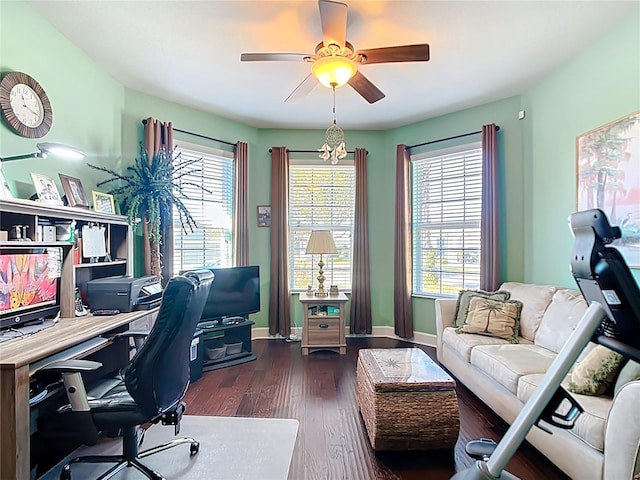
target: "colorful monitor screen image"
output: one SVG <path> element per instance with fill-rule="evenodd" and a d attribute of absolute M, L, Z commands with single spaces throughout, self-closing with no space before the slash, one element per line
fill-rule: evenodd
<path fill-rule="evenodd" d="M 59 274 L 58 261 L 54 256 L 45 253 L 9 254 L 3 253 L 0 257 L 0 327 L 20 323 L 25 320 L 34 318 L 34 312 L 51 310 L 47 307 L 58 305 L 58 282 Z M 6 322 L 1 320 L 10 320 Z"/>

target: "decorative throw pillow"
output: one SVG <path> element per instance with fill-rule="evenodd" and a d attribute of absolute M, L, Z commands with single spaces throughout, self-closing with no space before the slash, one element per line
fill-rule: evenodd
<path fill-rule="evenodd" d="M 574 393 L 588 395 L 601 395 L 606 393 L 620 370 L 623 356 L 601 345 L 596 345 L 589 353 L 582 362 L 577 363 L 574 367 L 571 373 L 571 379 L 568 386 L 569 391 Z"/>
<path fill-rule="evenodd" d="M 456 310 L 453 325 L 455 327 L 462 327 L 465 322 L 469 308 L 469 304 L 472 298 L 477 296 L 497 300 L 508 300 L 510 297 L 510 292 L 505 290 L 501 290 L 494 292 L 487 292 L 480 290 L 460 290 L 457 301 Z"/>
<path fill-rule="evenodd" d="M 491 336 L 505 339 L 512 343 L 518 343 L 518 337 L 519 321 L 523 303 L 516 300 L 496 300 L 479 296 L 471 297 L 467 317 L 463 325 L 455 331 L 459 333 L 470 333 Z"/>
<path fill-rule="evenodd" d="M 640 364 L 630 359 L 621 369 L 615 381 L 614 388 L 614 397 L 624 385 L 628 383 L 636 380 L 640 380 Z"/>

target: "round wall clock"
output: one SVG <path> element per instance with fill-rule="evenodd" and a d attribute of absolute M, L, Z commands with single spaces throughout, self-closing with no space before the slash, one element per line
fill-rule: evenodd
<path fill-rule="evenodd" d="M 33 77 L 21 72 L 8 72 L 0 82 L 0 107 L 2 116 L 13 130 L 21 136 L 32 138 L 40 138 L 47 134 L 51 128 L 53 120 L 53 112 L 48 96 L 42 87 Z"/>

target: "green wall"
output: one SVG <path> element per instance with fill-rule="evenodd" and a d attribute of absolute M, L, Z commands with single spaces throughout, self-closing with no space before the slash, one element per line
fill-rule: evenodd
<path fill-rule="evenodd" d="M 413 145 L 481 130 L 481 125 L 494 123 L 500 127 L 498 134 L 500 201 L 502 207 L 500 236 L 501 240 L 502 262 L 501 267 L 503 280 L 522 281 L 524 277 L 523 244 L 524 233 L 522 188 L 523 184 L 522 141 L 522 126 L 517 117 L 520 106 L 519 97 L 511 97 L 506 99 L 410 125 L 390 131 L 390 142 L 394 145 L 398 144 Z M 415 330 L 427 333 L 435 333 L 434 297 L 414 297 L 413 301 Z M 479 134 L 412 149 L 412 153 L 419 153 L 441 149 L 457 145 L 482 140 Z M 385 194 L 393 205 L 394 190 L 392 185 Z M 394 178 L 394 171 L 390 170 L 384 174 L 389 178 Z M 393 236 L 389 244 L 392 248 Z"/>
<path fill-rule="evenodd" d="M 525 273 L 524 281 L 575 286 L 567 264 L 573 240 L 567 224 L 568 215 L 577 209 L 576 176 L 576 137 L 586 132 L 636 111 L 640 110 L 640 15 L 635 15 L 599 41 L 595 43 L 522 95 L 522 106 L 528 114 L 524 122 L 525 206 L 525 243 L 524 247 Z M 640 152 L 636 152 L 634 162 L 640 162 Z M 553 248 L 548 244 L 553 239 Z"/>
<path fill-rule="evenodd" d="M 636 15 L 521 95 L 386 131 L 345 131 L 348 149 L 363 147 L 369 151 L 368 182 L 373 326 L 393 326 L 393 253 L 395 150 L 398 143 L 413 144 L 474 131 L 487 123 L 499 124 L 500 174 L 502 214 L 502 276 L 506 280 L 574 286 L 567 265 L 572 240 L 566 224 L 567 215 L 575 209 L 575 136 L 640 109 L 640 18 Z M 253 317 L 258 327 L 268 325 L 269 229 L 256 227 L 256 205 L 270 203 L 270 147 L 284 145 L 291 149 L 315 149 L 324 137 L 324 130 L 257 129 L 216 115 L 189 108 L 123 87 L 23 2 L 0 2 L 0 70 L 26 72 L 38 80 L 47 92 L 54 109 L 54 127 L 41 141 L 68 143 L 88 153 L 88 162 L 121 170 L 136 157 L 142 130 L 141 120 L 149 116 L 170 121 L 178 128 L 233 142 L 240 140 L 249 143 L 250 262 L 261 265 L 262 312 Z M 47 174 L 56 180 L 59 172 L 81 178 L 88 193 L 104 175 L 81 164 L 53 157 L 9 163 L 2 168 L 15 195 L 24 199 L 34 193 L 29 172 Z M 3 123 L 0 127 L 0 157 L 34 152 L 37 141 L 18 137 Z M 435 333 L 433 298 L 414 298 L 415 328 L 418 332 Z M 39 35 L 31 42 L 23 36 L 25 24 Z M 301 325 L 295 295 L 292 299 L 295 324 Z M 207 142 L 177 133 L 175 141 Z M 453 145 L 455 141 L 435 144 L 433 150 Z M 526 118 L 518 121 L 519 110 L 526 110 Z M 479 139 L 479 135 L 462 139 L 456 143 Z M 207 145 L 226 148 L 212 141 Z"/>
<path fill-rule="evenodd" d="M 46 136 L 38 140 L 23 138 L 13 133 L 3 122 L 0 128 L 0 157 L 26 154 L 37 151 L 36 142 L 45 141 L 69 144 L 85 152 L 88 162 L 112 166 L 121 160 L 122 150 L 121 138 L 124 103 L 124 88 L 108 74 L 98 67 L 81 51 L 31 9 L 26 3 L 1 1 L 0 6 L 0 69 L 3 73 L 9 71 L 22 71 L 34 77 L 46 91 L 53 109 L 53 126 Z M 2 167 L 14 196 L 26 198 L 35 193 L 29 172 L 40 173 L 49 176 L 55 180 L 61 193 L 63 193 L 58 178 L 58 172 L 80 177 L 90 198 L 100 173 L 71 160 L 50 156 L 46 159 L 30 159 L 7 163 Z M 24 34 L 28 30 L 36 35 Z"/>

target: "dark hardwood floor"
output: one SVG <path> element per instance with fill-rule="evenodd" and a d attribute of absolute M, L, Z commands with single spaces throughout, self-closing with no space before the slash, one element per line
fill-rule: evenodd
<path fill-rule="evenodd" d="M 463 386 L 458 384 L 457 390 L 461 422 L 460 435 L 454 452 L 374 453 L 370 446 L 356 400 L 356 366 L 358 350 L 362 348 L 398 348 L 414 346 L 409 343 L 383 338 L 349 338 L 346 356 L 330 352 L 315 352 L 306 357 L 302 356 L 299 342 L 289 343 L 282 340 L 253 340 L 256 361 L 204 373 L 202 378 L 190 386 L 185 399 L 188 405 L 187 414 L 198 415 L 291 418 L 299 420 L 300 424 L 289 475 L 289 480 L 312 480 L 427 479 L 432 480 L 449 479 L 455 472 L 472 465 L 474 461 L 463 450 L 468 440 L 484 437 L 499 440 L 508 426 Z M 551 480 L 568 478 L 532 447 L 524 443 L 507 466 L 508 471 L 524 480 Z M 436 351 L 430 347 L 420 347 L 434 359 Z"/>

